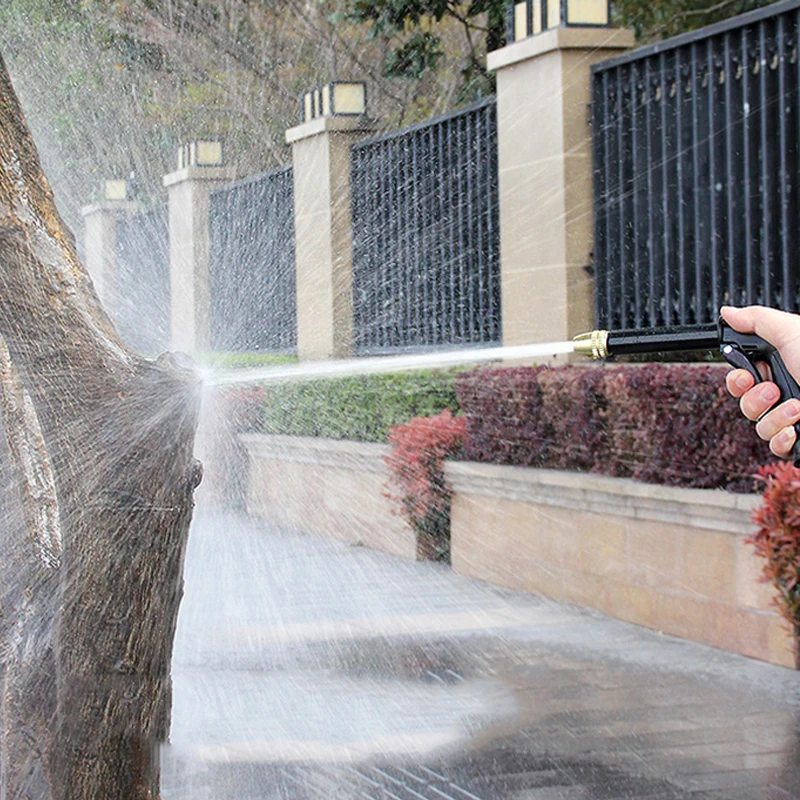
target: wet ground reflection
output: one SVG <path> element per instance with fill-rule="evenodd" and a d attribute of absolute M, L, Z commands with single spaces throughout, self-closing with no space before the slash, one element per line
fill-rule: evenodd
<path fill-rule="evenodd" d="M 176 644 L 172 744 L 164 750 L 164 800 L 354 798 L 405 800 L 582 800 L 625 798 L 648 800 L 797 800 L 800 796 L 800 692 L 796 673 L 659 635 L 591 613 L 461 578 L 438 564 L 415 564 L 339 543 L 271 531 L 254 522 L 201 514 L 194 527 L 187 566 L 187 588 Z"/>

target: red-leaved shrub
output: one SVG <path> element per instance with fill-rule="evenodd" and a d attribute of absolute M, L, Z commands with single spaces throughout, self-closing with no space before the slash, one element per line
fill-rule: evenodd
<path fill-rule="evenodd" d="M 584 471 L 669 485 L 747 492 L 755 491 L 754 472 L 771 457 L 765 444 L 759 440 L 724 388 L 724 365 L 651 364 L 642 366 L 534 368 L 484 368 L 457 376 L 456 391 L 462 411 L 467 418 L 467 434 L 463 457 L 469 461 Z"/>
<path fill-rule="evenodd" d="M 758 477 L 765 485 L 762 505 L 754 512 L 753 520 L 758 526 L 757 531 L 745 541 L 754 547 L 755 555 L 765 560 L 761 580 L 772 584 L 778 592 L 775 602 L 780 612 L 790 623 L 795 636 L 800 636 L 800 471 L 787 462 L 770 464 L 759 470 Z"/>
<path fill-rule="evenodd" d="M 466 419 L 453 416 L 449 409 L 435 416 L 413 419 L 408 423 L 391 428 L 389 433 L 390 453 L 385 459 L 390 471 L 390 489 L 386 495 L 396 503 L 400 513 L 408 520 L 417 535 L 419 552 L 426 557 L 445 558 L 449 555 L 449 520 L 451 492 L 445 484 L 443 466 L 445 459 L 457 456 L 462 446 L 466 428 Z"/>
<path fill-rule="evenodd" d="M 263 426 L 265 397 L 263 388 L 258 386 L 243 386 L 218 391 L 215 400 L 221 419 L 225 425 L 238 432 L 251 432 L 260 431 Z"/>

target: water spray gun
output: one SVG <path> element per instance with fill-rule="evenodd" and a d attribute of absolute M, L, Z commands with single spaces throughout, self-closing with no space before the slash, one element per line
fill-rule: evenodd
<path fill-rule="evenodd" d="M 698 350 L 719 350 L 726 361 L 735 368 L 744 369 L 752 375 L 757 384 L 763 380 L 755 365 L 760 361 L 769 365 L 772 375 L 771 379 L 780 388 L 780 398 L 775 405 L 791 398 L 800 399 L 800 387 L 787 369 L 777 349 L 756 334 L 737 332 L 721 318 L 717 324 L 690 326 L 679 326 L 649 330 L 621 330 L 613 331 L 597 330 L 577 335 L 573 340 L 575 352 L 598 359 L 621 355 Z M 796 467 L 800 467 L 800 423 L 795 423 L 797 437 L 792 452 L 792 461 Z"/>

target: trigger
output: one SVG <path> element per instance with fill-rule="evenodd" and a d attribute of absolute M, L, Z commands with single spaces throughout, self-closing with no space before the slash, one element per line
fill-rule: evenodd
<path fill-rule="evenodd" d="M 762 379 L 755 366 L 747 357 L 746 355 L 736 348 L 729 344 L 721 346 L 721 352 L 726 361 L 733 367 L 746 370 L 749 374 L 753 376 L 755 383 L 761 383 Z"/>

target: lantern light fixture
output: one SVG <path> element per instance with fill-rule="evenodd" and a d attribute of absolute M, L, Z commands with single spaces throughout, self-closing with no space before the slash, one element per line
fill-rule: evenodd
<path fill-rule="evenodd" d="M 357 81 L 332 81 L 327 84 L 304 93 L 301 100 L 301 122 L 307 122 L 320 117 L 347 116 L 360 116 L 366 114 L 366 83 Z"/>
<path fill-rule="evenodd" d="M 181 146 L 178 150 L 178 170 L 191 166 L 221 166 L 223 163 L 223 151 L 222 142 L 215 140 L 195 140 Z"/>
<path fill-rule="evenodd" d="M 610 0 L 524 0 L 524 2 L 511 3 L 507 7 L 506 32 L 508 43 L 512 43 L 553 28 L 582 26 L 587 27 L 609 27 L 611 23 L 611 15 Z"/>
<path fill-rule="evenodd" d="M 128 199 L 128 182 L 124 179 L 109 179 L 104 181 L 104 196 L 106 200 L 113 201 L 123 201 Z"/>

